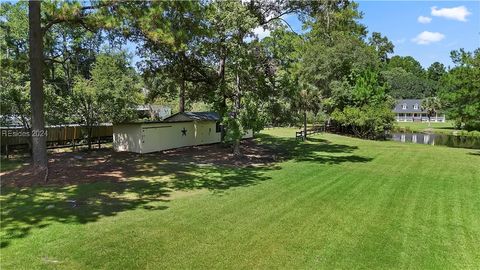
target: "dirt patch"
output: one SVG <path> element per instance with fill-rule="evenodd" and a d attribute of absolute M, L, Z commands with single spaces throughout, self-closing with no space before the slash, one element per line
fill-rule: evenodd
<path fill-rule="evenodd" d="M 134 176 L 143 170 L 142 166 L 147 162 L 151 164 L 175 164 L 180 167 L 184 164 L 209 165 L 239 168 L 251 166 L 260 166 L 275 162 L 278 156 L 272 149 L 259 145 L 253 140 L 244 140 L 241 145 L 242 157 L 234 157 L 230 147 L 220 144 L 201 146 L 189 147 L 146 154 L 115 152 L 109 149 L 95 151 L 88 153 L 84 152 L 66 153 L 53 153 L 49 155 L 48 183 L 43 183 L 44 175 L 34 173 L 30 166 L 24 166 L 18 170 L 0 173 L 2 186 L 19 187 L 27 187 L 36 185 L 61 186 L 102 181 L 122 181 Z"/>

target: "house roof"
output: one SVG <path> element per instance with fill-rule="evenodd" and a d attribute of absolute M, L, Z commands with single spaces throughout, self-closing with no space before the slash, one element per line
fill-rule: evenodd
<path fill-rule="evenodd" d="M 400 100 L 397 100 L 395 107 L 393 110 L 396 113 L 424 113 L 427 111 L 422 110 L 422 100 L 420 99 L 404 99 Z M 403 105 L 407 105 L 405 109 L 403 109 Z M 417 109 L 415 109 L 415 105 L 417 105 Z"/>
<path fill-rule="evenodd" d="M 138 105 L 136 108 L 136 110 L 151 110 L 156 111 L 166 109 L 170 110 L 171 108 L 167 106 L 162 105 L 150 104 L 146 104 L 142 105 Z"/>
<path fill-rule="evenodd" d="M 220 118 L 218 114 L 214 112 L 180 112 L 168 117 L 164 119 L 164 122 L 180 122 L 199 121 L 216 121 L 220 120 Z"/>

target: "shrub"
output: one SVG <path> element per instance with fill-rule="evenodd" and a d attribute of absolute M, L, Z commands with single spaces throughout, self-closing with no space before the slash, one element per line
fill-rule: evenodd
<path fill-rule="evenodd" d="M 366 105 L 359 107 L 348 106 L 341 110 L 336 109 L 332 114 L 333 119 L 344 127 L 345 127 L 347 132 L 351 132 L 356 136 L 362 138 L 375 139 L 384 136 L 386 131 L 392 129 L 394 122 L 394 115 L 388 103 L 385 103 L 380 105 Z"/>

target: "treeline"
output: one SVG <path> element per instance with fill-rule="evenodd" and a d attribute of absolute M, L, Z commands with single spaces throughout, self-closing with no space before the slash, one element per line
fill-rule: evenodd
<path fill-rule="evenodd" d="M 121 1 L 61 2 L 41 2 L 41 15 L 43 58 L 42 64 L 44 88 L 37 83 L 30 85 L 29 30 L 33 26 L 27 2 L 2 3 L 0 20 L 2 69 L 2 116 L 18 116 L 27 128 L 37 116 L 30 108 L 38 99 L 30 99 L 30 94 L 40 89 L 45 96 L 44 107 L 45 122 L 51 124 L 76 122 L 89 126 L 102 122 L 121 122 L 135 118 L 134 104 L 177 101 L 179 112 L 197 104 L 220 113 L 227 132 L 225 139 L 232 142 L 235 154 L 240 154 L 239 141 L 244 129 L 259 130 L 266 125 L 306 125 L 306 119 L 319 123 L 327 122 L 359 137 L 375 138 L 392 127 L 394 119 L 391 109 L 396 98 L 420 98 L 439 97 L 445 110 L 463 127 L 478 128 L 480 111 L 479 104 L 479 50 L 472 53 L 461 50 L 451 53 L 456 67 L 449 69 L 436 62 L 426 70 L 412 57 L 389 56 L 394 52 L 393 43 L 379 33 L 369 34 L 365 26 L 359 23 L 361 16 L 356 3 L 340 0 L 336 1 L 185 1 L 125 2 Z M 298 16 L 305 31 L 295 32 L 285 20 L 285 16 Z M 127 46 L 135 46 L 135 53 L 139 59 L 136 70 L 131 64 L 132 58 L 126 52 Z M 262 40 L 254 33 L 262 29 L 271 33 Z"/>
<path fill-rule="evenodd" d="M 101 123 L 118 122 L 135 117 L 135 105 L 143 102 L 141 91 L 143 85 L 141 77 L 130 64 L 131 60 L 119 44 L 121 40 L 110 32 L 100 29 L 93 30 L 86 26 L 69 23 L 58 23 L 50 26 L 43 36 L 43 78 L 44 120 L 47 125 L 82 124 L 87 130 L 87 141 L 91 143 L 92 128 Z M 1 45 L 1 125 L 8 126 L 21 124 L 27 131 L 32 129 L 31 117 L 32 113 L 30 89 L 30 82 L 28 4 L 27 2 L 19 2 L 15 4 L 2 3 L 0 29 L 2 38 Z M 53 3 L 45 3 L 42 17 L 46 21 L 51 11 L 55 7 Z M 45 22 L 43 27 L 49 24 Z"/>

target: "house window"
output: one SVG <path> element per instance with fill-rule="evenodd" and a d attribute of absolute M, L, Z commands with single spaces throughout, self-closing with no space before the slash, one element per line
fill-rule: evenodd
<path fill-rule="evenodd" d="M 418 110 L 418 104 L 415 104 L 414 107 L 415 110 Z"/>
<path fill-rule="evenodd" d="M 402 105 L 402 109 L 405 110 L 407 109 L 407 104 L 405 103 L 403 104 Z"/>
<path fill-rule="evenodd" d="M 216 133 L 220 133 L 222 130 L 222 124 L 221 126 L 220 122 L 216 122 Z"/>

